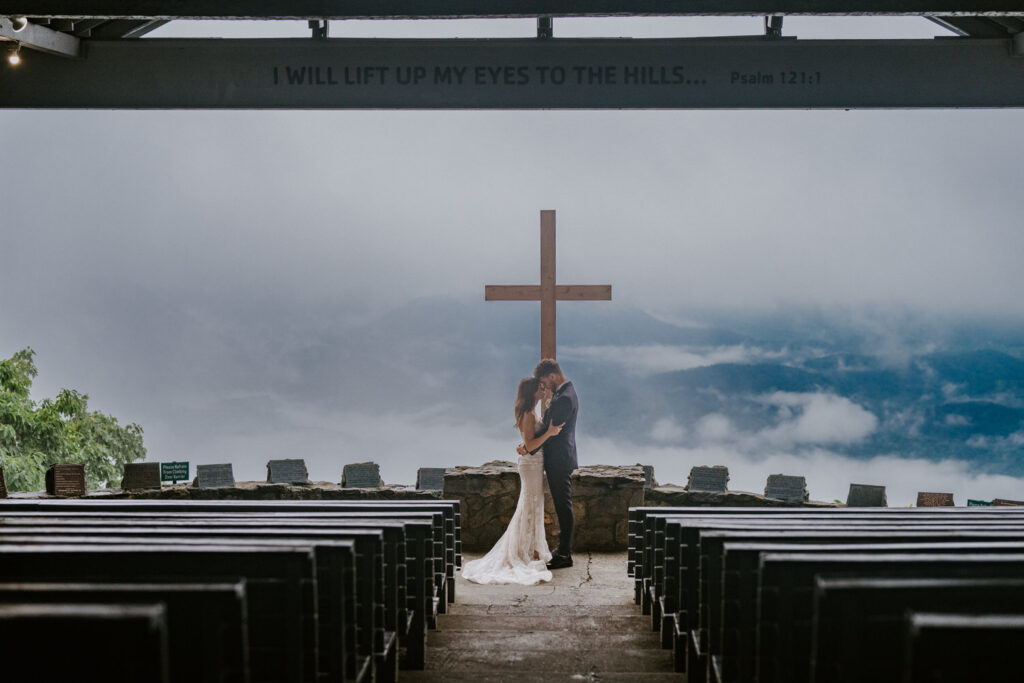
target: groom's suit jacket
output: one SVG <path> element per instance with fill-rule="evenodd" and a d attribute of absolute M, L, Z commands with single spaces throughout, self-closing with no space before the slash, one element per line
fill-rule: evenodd
<path fill-rule="evenodd" d="M 549 408 L 545 413 L 538 433 L 542 433 L 552 424 L 563 424 L 561 433 L 547 440 L 543 445 L 545 470 L 555 469 L 570 472 L 578 467 L 575 432 L 578 410 L 578 398 L 572 383 L 568 381 L 554 392 Z"/>

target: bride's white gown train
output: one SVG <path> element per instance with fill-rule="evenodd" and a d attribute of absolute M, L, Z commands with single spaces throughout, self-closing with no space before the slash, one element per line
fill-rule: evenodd
<path fill-rule="evenodd" d="M 463 578 L 481 584 L 512 584 L 531 585 L 552 580 L 552 573 L 546 567 L 552 556 L 547 543 L 544 527 L 543 464 L 542 450 L 534 454 L 520 456 L 518 465 L 520 476 L 520 494 L 515 512 L 503 536 L 483 558 L 466 563 L 462 569 Z"/>

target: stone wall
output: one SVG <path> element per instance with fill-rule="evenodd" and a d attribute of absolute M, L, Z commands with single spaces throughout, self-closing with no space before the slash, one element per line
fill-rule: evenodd
<path fill-rule="evenodd" d="M 628 507 L 642 505 L 644 501 L 644 475 L 642 467 L 586 466 L 573 472 L 573 507 L 576 524 L 574 548 L 598 551 L 617 551 L 626 548 L 628 532 Z M 494 461 L 478 467 L 458 467 L 449 469 L 445 476 L 443 499 L 460 499 L 462 512 L 462 547 L 469 551 L 486 551 L 499 538 L 513 515 L 519 496 L 519 477 L 516 464 L 505 461 Z M 545 484 L 545 523 L 550 547 L 557 546 L 557 522 L 550 494 Z"/>

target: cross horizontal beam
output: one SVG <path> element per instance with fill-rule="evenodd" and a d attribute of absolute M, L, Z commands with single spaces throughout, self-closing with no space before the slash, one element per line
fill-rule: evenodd
<path fill-rule="evenodd" d="M 222 39 L 153 39 L 89 42 L 86 59 L 67 60 L 39 54 L 16 69 L 0 69 L 0 107 L 38 108 L 273 109 L 578 109 L 893 108 L 1024 107 L 1024 33 L 1013 39 L 854 40 L 676 39 L 485 39 L 481 40 L 309 39 L 226 40 Z"/>
<path fill-rule="evenodd" d="M 52 18 L 165 19 L 240 19 L 473 18 L 558 16 L 679 16 L 783 14 L 792 15 L 909 15 L 932 16 L 968 15 L 1022 15 L 1020 0 L 244 0 L 100 0 L 0 0 L 0 15 Z"/>
<path fill-rule="evenodd" d="M 485 285 L 485 301 L 541 301 L 541 287 L 537 285 Z M 555 300 L 577 301 L 592 300 L 611 300 L 611 285 L 555 285 Z"/>

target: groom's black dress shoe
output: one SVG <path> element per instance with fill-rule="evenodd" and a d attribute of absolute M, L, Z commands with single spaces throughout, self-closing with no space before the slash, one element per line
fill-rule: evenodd
<path fill-rule="evenodd" d="M 573 561 L 571 557 L 567 557 L 555 554 L 550 562 L 545 566 L 550 570 L 573 567 Z"/>

